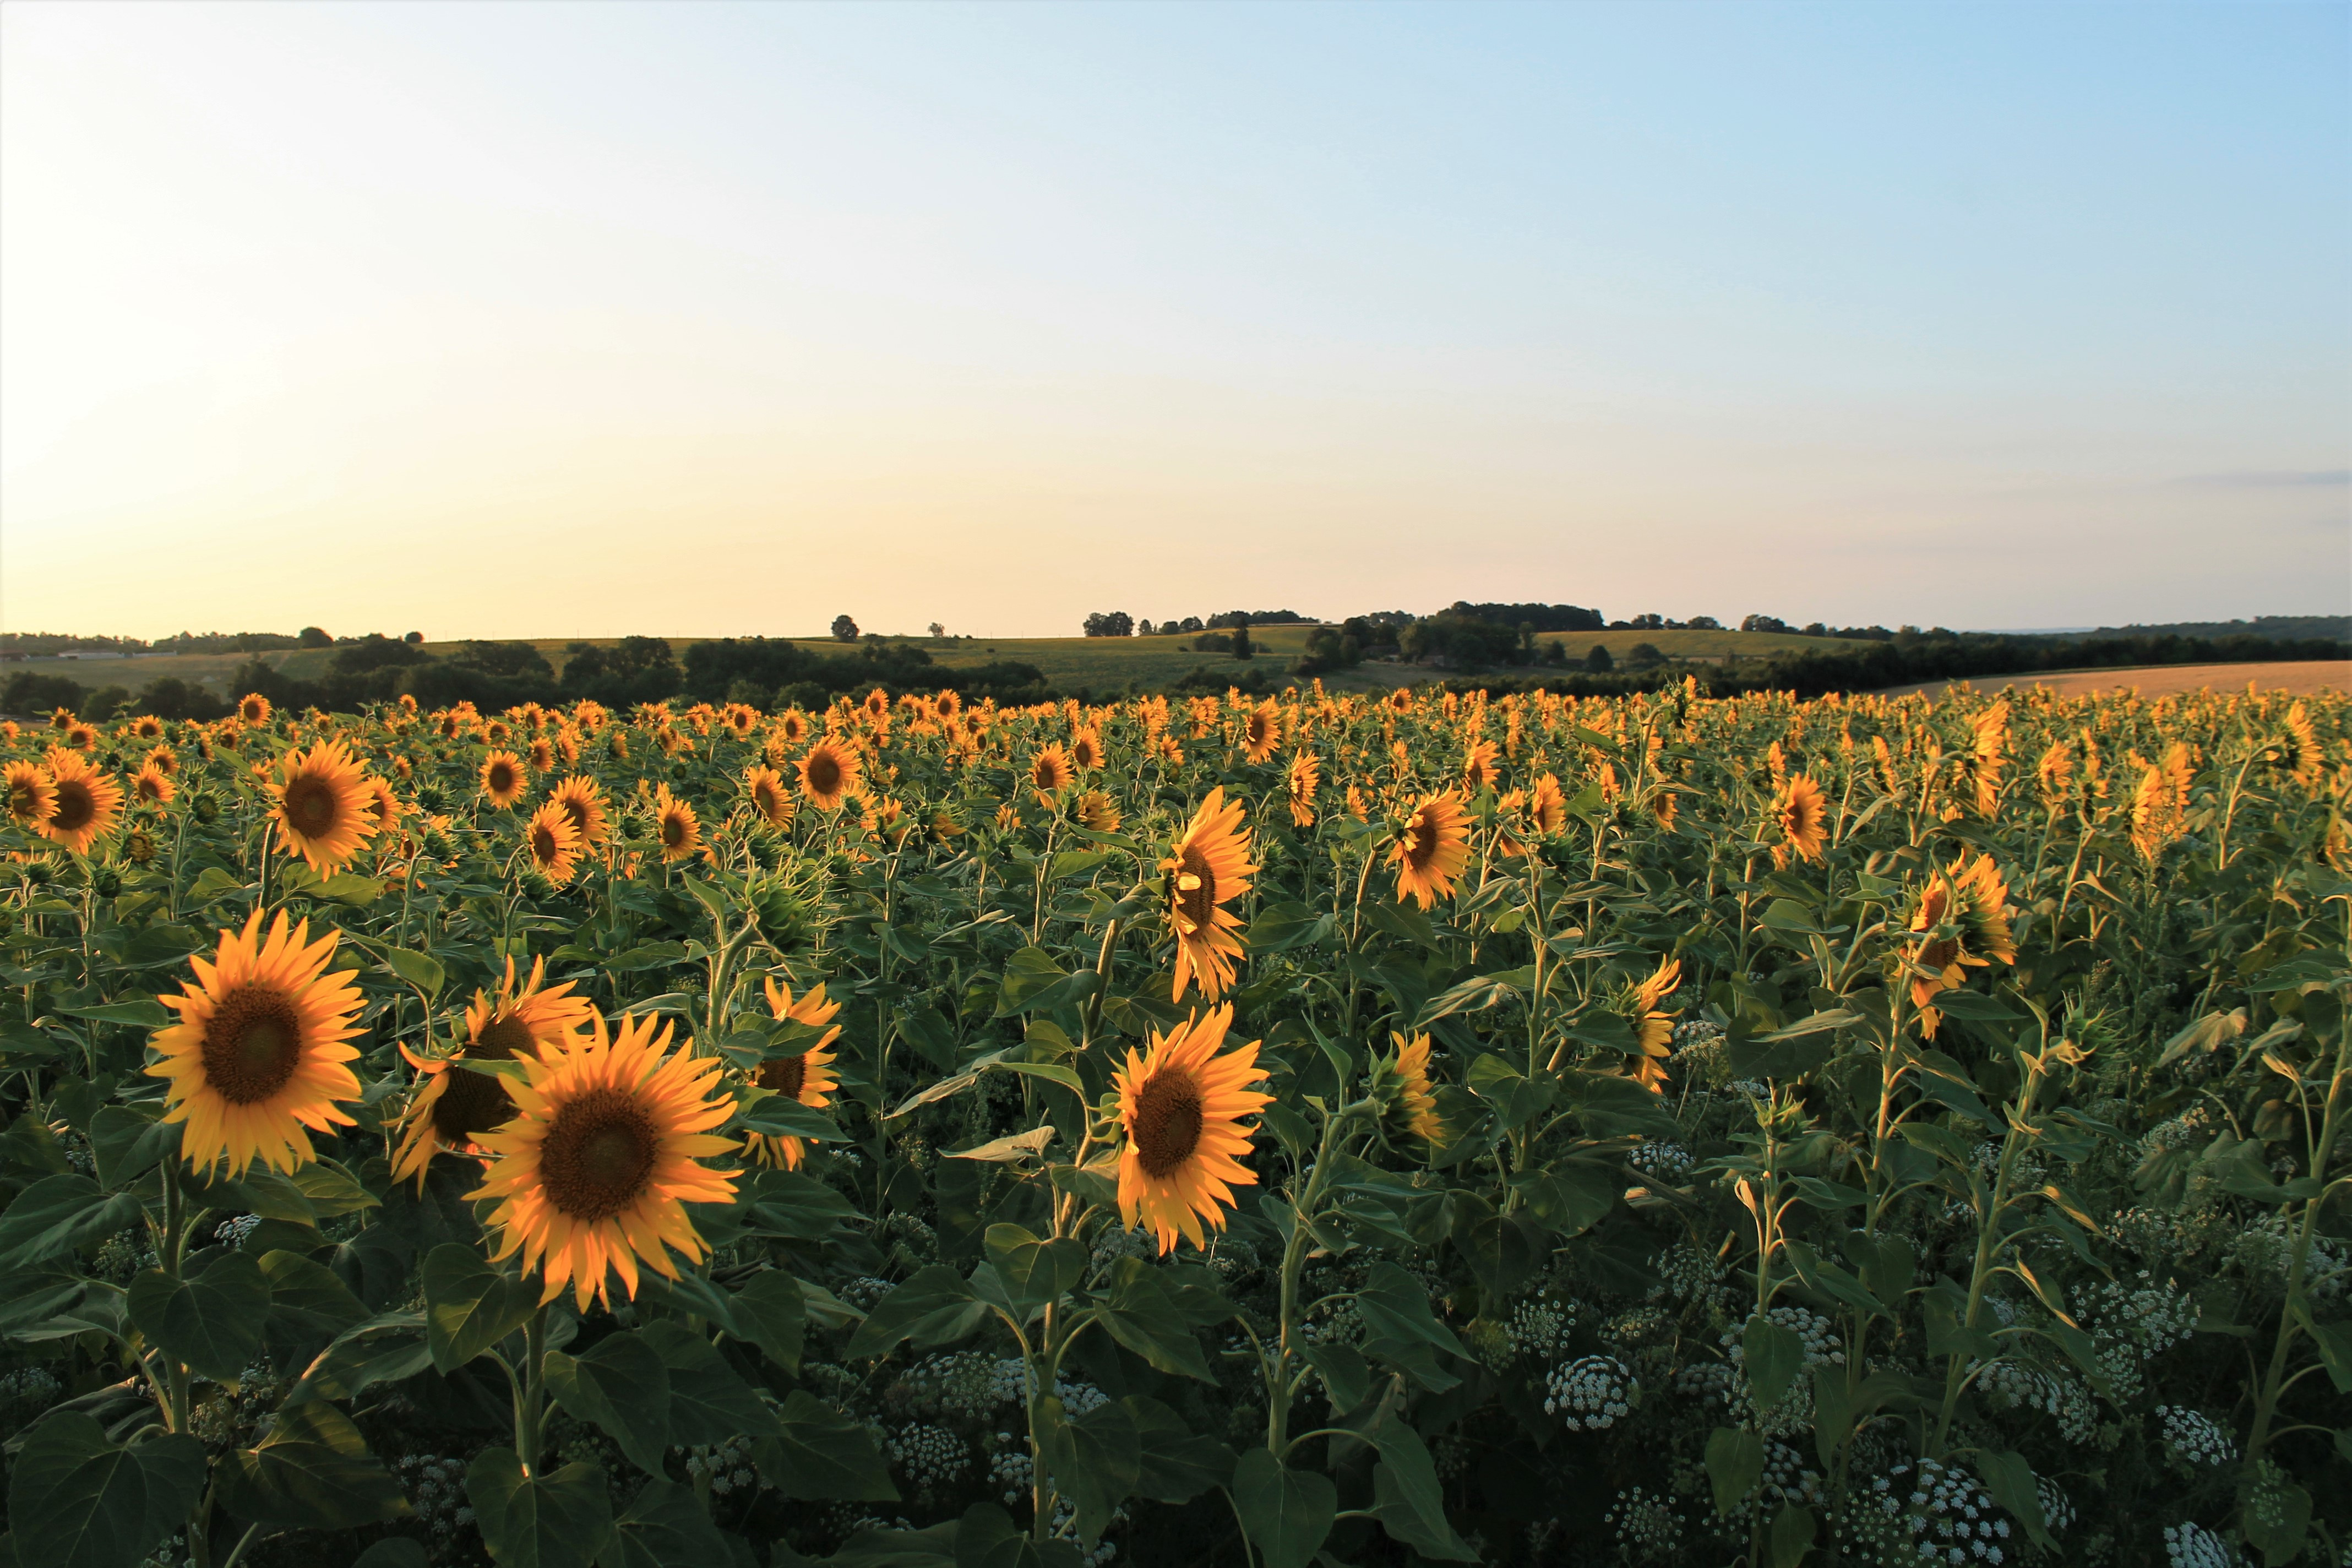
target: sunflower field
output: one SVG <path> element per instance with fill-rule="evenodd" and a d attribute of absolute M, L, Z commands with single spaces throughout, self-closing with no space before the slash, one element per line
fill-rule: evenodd
<path fill-rule="evenodd" d="M 2341 1564 L 2352 1563 L 2352 1171 L 2342 1127 L 2352 1108 L 2352 703 L 2340 697 L 1842 699 L 1328 694 L 1008 707 L 884 689 L 817 713 L 732 706 L 279 712 L 257 696 L 216 725 L 137 719 L 0 726 L 8 812 L 0 827 L 0 1421 L 7 1473 L 0 1568 L 1097 1568 L 1102 1564 Z"/>

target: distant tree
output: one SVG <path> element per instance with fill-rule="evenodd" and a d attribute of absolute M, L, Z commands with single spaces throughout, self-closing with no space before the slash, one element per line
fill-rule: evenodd
<path fill-rule="evenodd" d="M 421 631 L 413 630 L 404 634 L 403 641 L 412 645 L 421 645 L 425 640 Z"/>
<path fill-rule="evenodd" d="M 1654 644 L 1644 641 L 1636 643 L 1630 648 L 1625 661 L 1627 668 L 1633 670 L 1644 670 L 1653 668 L 1664 662 L 1664 656 Z"/>
<path fill-rule="evenodd" d="M 1204 624 L 1202 618 L 1197 616 L 1187 616 L 1182 619 L 1177 629 L 1181 632 L 1186 634 L 1199 633 L 1204 630 Z"/>
<path fill-rule="evenodd" d="M 945 629 L 943 624 L 935 620 L 929 624 L 928 630 L 930 637 L 935 639 L 944 638 Z"/>
<path fill-rule="evenodd" d="M 553 670 L 534 645 L 526 641 L 499 641 L 469 640 L 463 643 L 449 662 L 498 678 L 537 677 L 552 679 Z M 381 645 L 388 649 L 392 645 Z"/>
<path fill-rule="evenodd" d="M 1761 614 L 1751 614 L 1743 618 L 1738 628 L 1745 632 L 1787 633 L 1793 629 L 1779 617 Z"/>
<path fill-rule="evenodd" d="M 1544 645 L 1540 662 L 1546 666 L 1559 668 L 1565 667 L 1568 661 L 1563 642 L 1557 638 Z"/>
<path fill-rule="evenodd" d="M 1701 615 L 1690 617 L 1684 625 L 1685 629 L 1697 630 L 1722 630 L 1719 621 L 1711 616 Z"/>
<path fill-rule="evenodd" d="M 1126 611 L 1088 614 L 1083 625 L 1084 635 L 1088 637 L 1121 637 L 1134 635 L 1134 620 Z"/>
<path fill-rule="evenodd" d="M 1150 636 L 1154 635 L 1155 628 L 1152 621 L 1148 618 L 1142 618 L 1136 623 L 1136 636 Z"/>
<path fill-rule="evenodd" d="M 313 626 L 303 627 L 298 635 L 298 642 L 300 647 L 308 648 L 333 647 L 333 638 L 322 628 Z"/>
<path fill-rule="evenodd" d="M 845 643 L 856 643 L 859 638 L 859 628 L 852 617 L 845 614 L 836 616 L 831 624 L 831 633 L 835 639 Z"/>
<path fill-rule="evenodd" d="M 1584 663 L 1586 670 L 1597 673 L 1605 673 L 1614 669 L 1614 660 L 1605 645 L 1595 643 L 1585 656 Z"/>
<path fill-rule="evenodd" d="M 1233 643 L 1232 657 L 1242 661 L 1255 658 L 1255 648 L 1249 636 L 1251 623 L 1245 615 L 1235 619 L 1232 635 Z"/>

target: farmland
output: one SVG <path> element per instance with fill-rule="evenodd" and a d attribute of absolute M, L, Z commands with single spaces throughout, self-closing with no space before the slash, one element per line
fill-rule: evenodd
<path fill-rule="evenodd" d="M 740 1563 L 950 1565 L 1560 1563 L 2339 1563 L 2352 1537 L 2338 1428 L 2352 1377 L 2344 1116 L 2352 1110 L 2352 705 L 2341 692 L 1707 699 L 1692 680 L 1622 697 L 1288 689 L 1013 707 L 917 691 L 771 711 L 743 703 L 283 711 L 256 699 L 216 724 L 111 716 L 5 729 L 8 1009 L 0 1022 L 0 1423 L 12 1435 L 11 1547 L 110 1568 Z M 938 661 L 1059 658 L 1092 686 L 1203 657 L 1109 638 L 940 644 Z M 1304 646 L 1305 628 L 1270 627 L 1266 660 Z"/>

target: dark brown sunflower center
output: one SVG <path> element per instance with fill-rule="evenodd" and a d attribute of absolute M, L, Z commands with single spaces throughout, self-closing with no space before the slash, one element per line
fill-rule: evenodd
<path fill-rule="evenodd" d="M 516 786 L 512 770 L 504 763 L 493 765 L 489 771 L 488 781 L 489 790 L 494 794 L 502 795 L 509 793 Z"/>
<path fill-rule="evenodd" d="M 838 791 L 842 780 L 842 771 L 838 761 L 828 752 L 819 751 L 812 753 L 805 763 L 805 776 L 810 788 L 819 795 L 831 795 Z"/>
<path fill-rule="evenodd" d="M 20 781 L 11 786 L 9 794 L 9 808 L 12 814 L 21 819 L 31 819 L 38 811 L 38 793 L 31 783 Z"/>
<path fill-rule="evenodd" d="M 1148 1176 L 1162 1180 L 1180 1169 L 1197 1149 L 1203 1122 L 1203 1102 L 1197 1084 L 1187 1072 L 1162 1069 L 1145 1083 L 1137 1097 L 1132 1135 L 1139 1162 Z"/>
<path fill-rule="evenodd" d="M 673 812 L 663 816 L 660 825 L 661 839 L 666 847 L 675 848 L 682 846 L 686 842 L 688 836 L 687 823 L 682 814 Z"/>
<path fill-rule="evenodd" d="M 1423 869 L 1433 861 L 1439 839 L 1435 823 L 1425 810 L 1416 814 L 1408 825 L 1402 845 L 1404 860 L 1415 872 Z"/>
<path fill-rule="evenodd" d="M 1195 926 L 1206 928 L 1213 921 L 1217 892 L 1216 876 L 1206 856 L 1195 847 L 1188 846 L 1181 851 L 1175 899 L 1178 907 Z M 1188 889 L 1184 884 L 1189 880 L 1195 884 Z"/>
<path fill-rule="evenodd" d="M 544 1192 L 557 1209 L 576 1220 L 591 1223 L 609 1218 L 632 1204 L 645 1189 L 656 1160 L 659 1139 L 651 1119 L 635 1097 L 618 1089 L 599 1087 L 563 1105 L 550 1125 L 541 1148 L 541 1165 Z"/>
<path fill-rule="evenodd" d="M 339 801 L 331 785 L 324 779 L 306 774 L 292 779 L 286 787 L 284 800 L 287 816 L 298 831 L 314 837 L 323 835 L 335 826 L 339 814 Z"/>
<path fill-rule="evenodd" d="M 759 1080 L 761 1086 L 786 1098 L 796 1100 L 800 1097 L 807 1077 L 807 1061 L 804 1054 L 772 1059 L 762 1066 Z"/>
<path fill-rule="evenodd" d="M 70 833 L 77 832 L 88 826 L 97 815 L 97 805 L 94 794 L 86 783 L 77 779 L 59 779 L 56 786 L 56 805 L 50 824 L 60 832 Z"/>
<path fill-rule="evenodd" d="M 542 867 L 552 867 L 556 862 L 560 853 L 560 844 L 551 827 L 543 823 L 533 827 L 530 841 L 531 853 L 536 863 Z"/>
<path fill-rule="evenodd" d="M 301 1061 L 302 1025 L 290 999 L 281 991 L 264 985 L 245 985 L 232 989 L 217 1004 L 205 1029 L 200 1056 L 208 1085 L 232 1104 L 246 1105 L 268 1100 L 289 1082 Z"/>
<path fill-rule="evenodd" d="M 494 1077 L 455 1067 L 444 1073 L 446 1082 L 433 1110 L 435 1131 L 443 1142 L 460 1146 L 513 1119 L 516 1108 L 502 1083 Z M 478 1060 L 508 1059 L 534 1044 L 530 1027 L 517 1016 L 496 1016 L 459 1054 Z"/>

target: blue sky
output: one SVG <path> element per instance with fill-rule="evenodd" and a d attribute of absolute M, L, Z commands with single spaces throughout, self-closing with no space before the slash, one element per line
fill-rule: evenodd
<path fill-rule="evenodd" d="M 1736 616 L 2034 626 L 2352 609 L 2351 10 L 2340 5 L 1686 5 L 8 6 L 0 23 L 0 623 L 131 633 L 305 623 L 466 635 L 808 633 L 845 609 L 869 627 L 1050 635 L 1098 607 L 1153 616 L 1280 605 L 1328 615 L 1499 597 Z"/>

